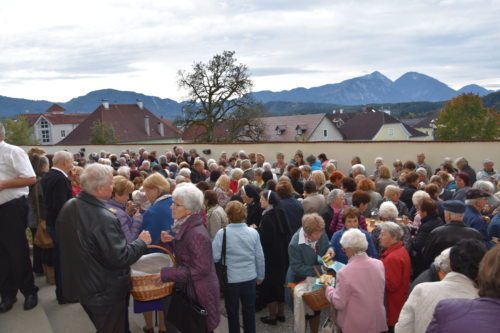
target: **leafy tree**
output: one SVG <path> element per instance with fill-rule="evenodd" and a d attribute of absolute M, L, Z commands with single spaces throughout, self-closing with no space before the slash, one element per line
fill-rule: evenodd
<path fill-rule="evenodd" d="M 496 110 L 485 108 L 480 97 L 474 94 L 462 94 L 449 101 L 438 114 L 438 118 L 436 122 L 436 137 L 440 140 L 486 140 L 495 139 L 500 137 L 500 119 L 499 114 Z"/>
<path fill-rule="evenodd" d="M 217 54 L 207 63 L 198 62 L 193 64 L 191 73 L 182 70 L 178 71 L 178 84 L 180 88 L 188 90 L 188 102 L 183 111 L 184 119 L 178 119 L 176 123 L 186 129 L 192 127 L 199 127 L 203 129 L 196 140 L 206 142 L 236 140 L 249 129 L 253 141 L 257 140 L 262 131 L 258 130 L 260 124 L 255 118 L 261 108 L 255 107 L 255 103 L 250 95 L 252 85 L 247 66 L 243 64 L 238 64 L 233 51 L 225 51 L 221 54 Z M 216 127 L 222 124 L 228 132 L 226 138 L 218 138 L 214 135 Z"/>
<path fill-rule="evenodd" d="M 7 119 L 4 121 L 4 125 L 6 133 L 5 141 L 11 144 L 16 145 L 35 145 L 40 143 L 35 139 L 34 130 L 29 124 L 26 118 L 20 115 L 17 119 Z"/>
<path fill-rule="evenodd" d="M 110 125 L 105 123 L 101 123 L 100 121 L 95 121 L 92 125 L 91 130 L 91 134 L 90 143 L 98 145 L 109 144 L 115 144 L 118 140 L 115 134 L 114 128 Z"/>

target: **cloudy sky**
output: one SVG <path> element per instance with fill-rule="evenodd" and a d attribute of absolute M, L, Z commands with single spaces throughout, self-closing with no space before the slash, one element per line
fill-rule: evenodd
<path fill-rule="evenodd" d="M 98 89 L 111 88 L 182 100 L 186 93 L 177 87 L 176 74 L 179 69 L 189 70 L 194 61 L 205 61 L 224 50 L 235 50 L 238 61 L 247 65 L 252 73 L 255 91 L 266 90 L 280 91 L 297 87 L 313 87 L 367 74 L 377 70 L 394 80 L 406 72 L 415 71 L 432 76 L 456 89 L 473 82 L 494 90 L 500 89 L 500 0 L 245 0 L 198 0 L 87 0 L 83 1 L 53 0 L 0 0 L 0 95 L 62 102 Z"/>

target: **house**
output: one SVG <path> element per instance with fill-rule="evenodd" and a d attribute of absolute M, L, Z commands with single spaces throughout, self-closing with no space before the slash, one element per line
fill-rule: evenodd
<path fill-rule="evenodd" d="M 142 105 L 144 104 L 140 100 L 135 104 L 111 104 L 104 100 L 101 105 L 82 122 L 73 132 L 60 142 L 61 145 L 86 145 L 91 143 L 91 133 L 93 125 L 97 122 L 110 125 L 113 129 L 118 143 L 176 143 L 181 141 L 180 133 L 176 127 L 170 122 L 155 115 Z"/>
<path fill-rule="evenodd" d="M 393 117 L 387 112 L 380 111 L 370 108 L 363 108 L 364 111 L 346 114 L 328 114 L 327 116 L 336 126 L 343 136 L 344 140 L 388 141 L 407 140 L 428 140 L 427 134 L 421 132 L 410 126 L 405 124 Z"/>
<path fill-rule="evenodd" d="M 296 115 L 286 116 L 268 117 L 260 118 L 260 121 L 264 124 L 265 128 L 263 136 L 263 141 L 277 142 L 282 141 L 305 141 L 309 142 L 324 141 L 339 141 L 343 140 L 343 136 L 336 126 L 327 118 L 325 114 L 309 114 L 307 115 Z"/>
<path fill-rule="evenodd" d="M 56 103 L 51 106 L 44 113 L 32 114 L 23 114 L 18 116 L 26 119 L 31 128 L 33 126 L 35 139 L 43 145 L 52 145 L 57 144 L 68 135 L 81 123 L 82 123 L 89 114 L 87 113 L 65 113 L 65 109 Z"/>

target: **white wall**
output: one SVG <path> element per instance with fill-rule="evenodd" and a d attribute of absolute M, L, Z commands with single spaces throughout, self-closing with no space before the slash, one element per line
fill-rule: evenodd
<path fill-rule="evenodd" d="M 336 127 L 328 118 L 324 117 L 314 131 L 308 141 L 314 142 L 319 141 L 339 141 L 343 140 L 343 138 L 339 131 Z M 327 137 L 324 136 L 324 130 L 327 130 Z"/>
<path fill-rule="evenodd" d="M 297 149 L 301 149 L 306 156 L 312 153 L 316 155 L 324 152 L 328 158 L 337 160 L 339 169 L 345 172 L 350 169 L 350 161 L 353 156 L 360 156 L 370 175 L 374 170 L 374 159 L 379 156 L 383 157 L 386 163 L 392 167 L 392 162 L 397 159 L 404 161 L 411 159 L 415 162 L 418 152 L 424 152 L 427 157 L 426 161 L 433 168 L 437 168 L 445 157 L 455 158 L 463 156 L 467 158 L 472 166 L 477 171 L 482 168 L 482 160 L 488 157 L 494 161 L 496 170 L 500 169 L 500 141 L 474 142 L 441 142 L 419 141 L 375 142 L 368 141 L 344 142 L 323 142 L 305 143 L 301 142 L 285 143 L 260 143 L 216 144 L 182 144 L 185 150 L 195 147 L 201 156 L 217 159 L 221 152 L 231 152 L 243 150 L 247 152 L 260 152 L 264 154 L 267 160 L 274 161 L 277 152 L 283 152 L 287 161 L 291 159 Z M 102 150 L 119 154 L 122 150 L 129 149 L 135 151 L 144 146 L 147 150 L 155 150 L 160 154 L 172 149 L 175 144 L 129 145 L 94 146 L 44 146 L 43 149 L 50 153 L 65 149 L 76 153 L 81 147 L 85 147 L 87 153 L 98 152 Z M 211 155 L 202 154 L 203 149 L 211 149 Z M 30 146 L 24 146 L 25 151 L 29 150 Z"/>

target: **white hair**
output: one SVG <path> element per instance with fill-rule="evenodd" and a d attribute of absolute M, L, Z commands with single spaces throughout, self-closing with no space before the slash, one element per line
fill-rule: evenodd
<path fill-rule="evenodd" d="M 425 168 L 421 167 L 419 167 L 418 169 L 417 167 L 416 173 L 421 174 L 427 176 L 427 170 Z"/>
<path fill-rule="evenodd" d="M 341 196 L 345 196 L 345 192 L 343 190 L 339 189 L 334 189 L 327 195 L 327 199 L 326 200 L 328 205 L 329 205 L 336 199 Z"/>
<path fill-rule="evenodd" d="M 424 198 L 430 198 L 430 196 L 427 192 L 420 190 L 416 190 L 412 196 L 412 201 L 413 205 L 418 207 Z"/>
<path fill-rule="evenodd" d="M 54 165 L 57 165 L 73 159 L 73 154 L 67 151 L 59 151 L 54 154 L 52 161 Z"/>
<path fill-rule="evenodd" d="M 473 184 L 472 188 L 481 190 L 486 192 L 490 194 L 494 194 L 495 190 L 494 184 L 491 182 L 487 180 L 478 180 Z"/>
<path fill-rule="evenodd" d="M 204 201 L 204 197 L 203 192 L 199 189 L 192 183 L 182 183 L 177 185 L 172 195 L 174 200 L 179 199 L 181 200 L 183 206 L 188 210 L 194 213 L 200 212 L 203 207 Z"/>
<path fill-rule="evenodd" d="M 231 179 L 240 179 L 243 175 L 243 170 L 240 168 L 234 168 L 233 170 L 232 168 L 230 175 L 231 175 Z"/>
<path fill-rule="evenodd" d="M 185 178 L 190 179 L 191 175 L 191 170 L 187 168 L 181 168 L 178 172 L 177 176 L 178 175 L 185 177 Z"/>
<path fill-rule="evenodd" d="M 264 170 L 265 171 L 272 171 L 272 167 L 270 163 L 268 162 L 264 162 L 262 167 Z"/>
<path fill-rule="evenodd" d="M 82 173 L 80 177 L 81 186 L 82 190 L 86 192 L 91 194 L 95 192 L 99 186 L 105 185 L 110 179 L 113 175 L 113 168 L 107 165 L 97 163 L 86 166 Z"/>
<path fill-rule="evenodd" d="M 361 174 L 365 174 L 366 170 L 364 166 L 365 165 L 360 164 L 356 164 L 351 167 L 351 171 L 354 173 L 355 172 L 357 172 Z"/>
<path fill-rule="evenodd" d="M 123 176 L 128 179 L 130 178 L 130 167 L 126 166 L 122 166 L 117 169 L 117 174 Z"/>
<path fill-rule="evenodd" d="M 449 258 L 451 247 L 444 250 L 435 258 L 433 263 L 434 267 L 438 269 L 441 272 L 445 273 L 445 274 L 450 272 L 451 271 L 450 260 L 450 256 Z"/>
<path fill-rule="evenodd" d="M 340 243 L 344 249 L 350 248 L 355 253 L 366 252 L 368 247 L 368 243 L 365 236 L 358 228 L 352 228 L 344 232 L 340 240 Z"/>
<path fill-rule="evenodd" d="M 381 219 L 386 220 L 395 220 L 398 216 L 398 210 L 394 203 L 390 201 L 385 201 L 380 205 L 379 210 L 379 215 Z"/>
<path fill-rule="evenodd" d="M 389 221 L 379 224 L 381 231 L 386 231 L 397 241 L 399 241 L 403 238 L 404 232 L 401 226 L 396 223 L 391 221 Z"/>

